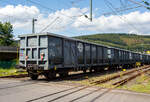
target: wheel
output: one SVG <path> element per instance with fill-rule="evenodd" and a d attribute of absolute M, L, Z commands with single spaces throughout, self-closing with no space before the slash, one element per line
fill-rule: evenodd
<path fill-rule="evenodd" d="M 34 72 L 29 71 L 28 73 L 30 78 L 33 80 L 37 80 L 38 79 L 38 75 L 33 71 Z"/>
<path fill-rule="evenodd" d="M 84 68 L 83 73 L 86 73 L 88 71 L 85 69 Z"/>
<path fill-rule="evenodd" d="M 68 76 L 68 72 L 62 72 L 64 73 L 59 73 L 59 76 L 62 77 L 67 77 Z"/>
<path fill-rule="evenodd" d="M 56 76 L 56 72 L 46 72 L 44 75 L 47 80 L 50 80 L 55 78 Z"/>
<path fill-rule="evenodd" d="M 94 72 L 93 71 L 92 67 L 91 69 L 90 67 L 90 73 Z"/>
<path fill-rule="evenodd" d="M 99 68 L 95 68 L 94 70 L 95 74 L 97 72 L 101 72 L 103 70 Z"/>
<path fill-rule="evenodd" d="M 37 80 L 38 79 L 38 75 L 33 75 L 29 77 L 33 80 Z"/>

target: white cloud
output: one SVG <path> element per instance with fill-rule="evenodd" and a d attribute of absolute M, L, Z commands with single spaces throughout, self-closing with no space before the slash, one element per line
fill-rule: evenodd
<path fill-rule="evenodd" d="M 48 31 L 60 31 L 64 30 L 69 27 L 71 27 L 70 23 L 71 25 L 75 20 L 76 16 L 83 15 L 81 14 L 87 12 L 88 9 L 86 8 L 82 8 L 84 9 L 77 8 L 63 9 L 59 11 L 59 10 L 55 12 L 51 13 L 47 14 L 49 15 L 42 14 L 38 8 L 34 6 L 27 6 L 19 5 L 15 6 L 11 5 L 6 5 L 8 6 L 2 7 L 0 9 L 0 20 L 4 22 L 9 21 L 12 23 L 15 31 L 17 30 L 22 31 L 20 30 L 30 32 L 32 24 L 32 18 L 37 18 L 38 22 L 37 20 L 35 27 L 37 32 L 41 31 L 42 29 L 52 22 L 57 18 L 59 18 L 49 27 L 50 28 L 45 30 Z M 68 26 L 69 24 L 70 26 Z"/>
<path fill-rule="evenodd" d="M 6 20 L 4 19 L 9 18 L 10 21 L 15 22 L 23 22 L 27 21 L 27 20 L 32 18 L 33 17 L 37 17 L 40 13 L 39 9 L 34 6 L 29 6 L 31 7 L 19 5 L 18 6 L 8 5 L 2 8 L 0 8 L 0 19 L 2 20 Z"/>
<path fill-rule="evenodd" d="M 85 8 L 82 9 L 78 8 L 69 8 L 71 9 L 66 9 L 68 10 L 63 9 L 59 11 L 53 12 L 55 13 L 50 13 L 47 18 L 41 17 L 37 19 L 40 19 L 38 22 L 39 25 L 38 26 L 39 29 L 42 28 L 47 25 L 52 23 L 53 21 L 54 23 L 49 27 L 51 28 L 46 30 L 55 31 L 59 31 L 64 30 L 69 27 L 71 27 L 70 23 L 71 24 L 75 21 L 76 17 L 80 16 L 81 15 L 89 9 Z M 56 17 L 58 19 L 55 21 Z"/>
<path fill-rule="evenodd" d="M 117 32 L 138 33 L 150 34 L 150 28 L 149 30 L 150 22 L 150 12 L 147 12 L 141 13 L 137 11 L 136 12 L 132 12 L 128 14 L 122 15 L 112 15 L 107 17 L 103 16 L 101 16 L 97 18 L 93 18 L 93 22 L 91 22 L 82 17 L 78 18 L 74 23 L 73 26 L 78 29 L 83 30 L 93 31 L 102 32 Z M 81 21 L 83 22 L 80 22 Z"/>
<path fill-rule="evenodd" d="M 93 21 L 91 22 L 86 18 L 83 16 L 79 16 L 83 14 L 84 13 L 85 14 L 88 10 L 87 8 L 79 9 L 81 8 L 76 8 L 64 9 L 56 11 L 57 12 L 50 13 L 47 15 L 44 14 L 40 12 L 40 10 L 35 6 L 27 6 L 19 5 L 15 6 L 11 5 L 6 5 L 8 6 L 2 7 L 0 9 L 0 20 L 4 22 L 6 21 L 10 21 L 13 25 L 14 27 L 14 31 L 21 31 L 18 33 L 30 32 L 32 24 L 31 23 L 33 16 L 35 19 L 36 17 L 38 21 L 36 23 L 36 31 L 38 32 L 42 30 L 45 27 L 52 22 L 57 18 L 57 20 L 45 31 L 56 32 L 60 32 L 67 29 L 71 30 L 70 29 L 76 30 L 78 32 L 87 31 L 97 32 L 101 33 L 101 32 L 105 33 L 107 32 L 111 32 L 131 33 L 150 34 L 150 28 L 149 30 L 150 22 L 150 12 L 144 12 L 142 13 L 137 11 L 122 15 L 118 16 L 118 15 L 105 16 L 93 17 Z"/>

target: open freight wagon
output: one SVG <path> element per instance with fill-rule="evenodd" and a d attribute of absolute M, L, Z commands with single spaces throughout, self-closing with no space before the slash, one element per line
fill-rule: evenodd
<path fill-rule="evenodd" d="M 112 48 L 105 46 L 91 43 L 75 39 L 66 37 L 60 35 L 49 33 L 43 33 L 41 34 L 32 34 L 20 35 L 20 51 L 19 62 L 19 66 L 23 68 L 26 68 L 28 72 L 30 77 L 34 80 L 38 78 L 38 75 L 42 74 L 48 79 L 50 79 L 56 77 L 57 72 L 60 76 L 67 76 L 69 71 L 76 71 L 81 70 L 85 72 L 88 68 L 91 72 L 93 70 L 97 71 L 102 69 L 107 66 L 117 66 L 125 64 L 131 64 L 135 63 L 135 61 L 131 63 L 131 59 L 132 60 L 129 56 L 130 52 L 132 55 L 132 52 L 126 51 L 119 49 Z M 123 59 L 119 59 L 120 57 L 121 55 Z"/>

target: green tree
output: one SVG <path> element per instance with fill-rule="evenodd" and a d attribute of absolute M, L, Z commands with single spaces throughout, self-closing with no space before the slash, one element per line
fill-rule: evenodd
<path fill-rule="evenodd" d="M 9 46 L 13 44 L 14 44 L 13 35 L 13 27 L 9 22 L 1 23 L 0 21 L 0 46 Z"/>

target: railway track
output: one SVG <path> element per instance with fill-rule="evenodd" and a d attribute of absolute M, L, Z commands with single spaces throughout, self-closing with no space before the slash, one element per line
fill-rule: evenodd
<path fill-rule="evenodd" d="M 111 71 L 113 72 L 109 71 L 112 73 L 116 73 L 119 72 L 119 74 L 111 75 L 113 76 L 108 76 L 99 80 L 92 82 L 90 83 L 93 84 L 94 83 L 99 84 L 104 83 L 113 79 L 117 78 L 121 76 L 127 75 L 136 71 L 147 68 L 148 67 L 150 67 L 150 65 L 148 66 L 144 66 L 137 69 L 133 68 L 135 69 L 130 69 L 125 72 L 121 74 L 120 73 L 119 70 L 115 71 Z M 88 72 L 86 73 L 82 73 L 72 74 L 66 77 L 57 77 L 51 80 L 51 81 L 55 81 L 56 79 L 56 81 L 65 80 L 72 80 L 80 78 L 82 78 L 89 75 L 89 77 L 93 77 L 97 75 L 101 75 L 100 74 L 102 75 L 107 74 L 111 74 L 106 72 L 108 71 L 103 71 L 105 72 L 100 72 L 92 73 Z M 28 77 L 28 74 L 18 74 L 20 75 L 15 75 L 5 76 L 1 76 L 0 78 L 21 78 Z"/>
<path fill-rule="evenodd" d="M 112 89 L 124 84 L 129 81 L 135 78 L 143 73 L 144 73 L 150 70 L 150 66 L 145 66 L 137 69 L 133 69 L 123 73 L 122 75 L 125 75 L 133 73 L 137 71 L 139 72 L 126 78 L 118 81 L 112 84 L 113 86 L 113 88 L 110 88 L 108 89 L 104 92 L 98 96 L 97 97 L 103 96 L 105 94 L 111 91 Z M 74 88 L 79 88 L 79 89 L 72 91 L 68 93 L 62 95 L 56 98 L 50 100 L 47 102 L 52 102 L 67 96 L 78 92 L 83 90 L 94 86 L 100 84 L 111 80 L 115 78 L 117 78 L 120 76 L 117 77 L 117 74 L 116 77 L 113 76 L 111 79 L 110 76 L 108 80 L 107 78 L 104 82 L 104 78 L 103 81 L 99 80 L 91 83 L 94 85 L 88 86 L 81 86 L 83 85 L 79 86 L 78 86 Z M 75 98 L 68 102 L 73 102 L 78 100 L 89 95 L 99 91 L 104 88 L 99 88 L 95 90 L 79 97 L 77 98 Z M 59 93 L 70 90 L 71 90 L 73 89 L 70 89 L 62 91 L 47 95 L 33 99 L 26 101 L 27 102 L 31 102 L 39 100 L 43 98 L 45 98 L 53 95 Z M 94 101 L 96 100 L 91 100 Z"/>
<path fill-rule="evenodd" d="M 138 72 L 128 77 L 121 80 L 117 81 L 112 84 L 114 87 L 114 88 L 120 86 L 133 79 L 140 75 L 149 71 L 150 71 L 150 67 L 147 68 L 142 70 L 138 70 Z"/>
<path fill-rule="evenodd" d="M 136 69 L 133 69 L 123 72 L 110 76 L 106 77 L 96 81 L 90 83 L 93 84 L 99 84 L 104 83 L 109 81 L 123 76 L 128 75 L 137 71 L 138 71 L 149 68 L 150 66 L 149 64 L 148 66 L 144 66 Z"/>
<path fill-rule="evenodd" d="M 126 72 L 123 73 L 123 75 L 125 75 L 133 73 L 137 71 L 139 72 L 128 77 L 118 81 L 112 84 L 113 86 L 113 87 L 108 89 L 103 93 L 96 97 L 98 97 L 103 96 L 105 94 L 111 91 L 112 89 L 122 85 L 131 80 L 135 78 L 143 73 L 145 73 L 149 71 L 150 70 L 150 66 L 144 66 L 144 67 L 136 69 L 130 70 Z M 120 77 L 121 76 L 117 75 L 110 78 L 109 76 L 109 79 L 103 80 L 105 79 L 97 81 L 93 82 L 91 82 L 95 85 L 89 86 L 90 88 L 91 87 L 98 84 L 112 80 L 112 79 Z M 81 96 L 70 101 L 68 102 L 73 102 L 87 96 L 88 95 L 89 95 L 96 92 L 101 90 L 103 88 L 99 88 L 96 90 Z M 81 88 L 83 89 L 87 88 L 87 87 L 83 87 L 85 88 Z M 52 100 L 48 102 L 51 102 L 55 99 Z M 92 102 L 94 101 L 96 100 L 92 100 Z M 94 98 L 96 99 L 98 98 Z"/>
<path fill-rule="evenodd" d="M 93 86 L 109 82 L 110 81 L 118 78 L 123 77 L 127 75 L 129 75 L 133 73 L 138 71 L 139 72 L 126 78 L 120 80 L 113 83 L 112 82 L 112 86 L 116 86 L 114 88 L 124 84 L 129 81 L 135 78 L 141 74 L 142 73 L 144 73 L 150 70 L 150 68 L 149 70 L 150 65 L 146 66 L 144 66 L 136 69 L 132 69 L 128 70 L 127 71 L 122 73 L 121 72 L 117 72 L 119 73 L 117 74 L 103 78 L 96 80 L 98 81 L 93 81 L 89 84 L 92 84 L 89 86 Z M 77 74 L 69 75 L 69 76 L 64 78 L 58 77 L 52 80 L 53 83 L 53 81 L 55 82 L 56 80 L 56 83 L 60 84 L 63 83 L 58 81 L 68 80 L 72 80 L 77 79 L 83 77 L 85 77 L 87 75 L 91 75 L 91 73 L 86 73 L 82 74 L 84 73 L 81 73 Z M 6 76 L 0 77 L 1 78 L 21 78 L 28 77 L 28 74 L 21 74 L 19 75 Z M 88 86 L 84 87 L 86 88 L 82 88 L 84 89 L 90 87 Z M 96 74 L 100 74 L 98 73 L 92 73 L 93 75 Z M 68 83 L 67 82 L 65 83 L 64 84 L 64 85 Z M 46 81 L 47 84 L 49 81 Z M 93 77 L 95 76 L 90 76 Z M 114 73 L 116 73 L 115 71 Z M 26 79 L 25 81 L 27 81 Z M 45 81 L 44 79 L 43 81 Z"/>
<path fill-rule="evenodd" d="M 105 94 L 107 94 L 111 91 L 112 91 L 113 88 L 105 89 L 97 87 L 94 87 L 93 88 L 94 85 L 90 86 L 79 85 L 77 86 L 69 87 L 62 89 L 58 90 L 54 92 L 53 91 L 46 94 L 42 94 L 33 98 L 33 96 L 31 99 L 31 97 L 23 101 L 28 102 L 34 102 L 38 101 L 41 102 L 45 100 L 47 100 L 47 102 L 61 101 L 62 100 L 74 95 L 78 94 L 78 96 L 77 97 L 73 97 L 67 102 L 74 102 L 82 100 L 87 97 L 90 97 L 90 95 L 97 95 L 89 101 L 92 102 L 93 102 L 103 96 L 105 96 Z M 47 81 L 46 80 L 45 83 L 42 83 L 39 81 L 31 81 L 31 84 L 30 82 L 28 83 L 22 83 L 20 86 L 28 85 L 36 84 L 44 86 L 42 85 L 50 86 L 48 85 L 53 86 L 55 85 L 53 84 L 48 84 L 50 83 Z M 144 68 L 139 71 L 136 72 L 138 73 L 132 74 L 132 76 L 137 74 L 140 73 L 144 73 L 149 71 L 150 69 L 150 68 L 145 66 Z M 123 84 L 117 83 L 118 84 L 114 85 L 114 88 L 119 86 L 119 84 L 121 85 Z M 83 94 L 79 94 L 86 91 L 85 90 L 85 89 L 90 90 Z M 13 88 L 11 87 L 6 87 L 5 91 L 6 90 L 8 90 L 8 88 Z M 93 86 L 92 91 L 90 88 Z M 18 84 L 17 86 L 14 87 L 19 87 L 19 86 Z M 99 83 L 95 83 L 95 85 L 98 84 Z M 47 84 L 46 82 L 47 82 L 48 82 Z M 57 87 L 59 87 L 58 85 Z M 2 90 L 1 88 L 0 90 Z M 80 92 L 81 91 L 83 92 Z"/>
<path fill-rule="evenodd" d="M 89 77 L 93 76 L 93 77 L 97 75 L 101 75 L 102 73 L 102 75 L 108 73 L 108 72 L 104 71 L 102 72 L 92 72 L 94 73 L 89 72 L 83 73 L 83 72 L 67 75 L 69 76 L 63 77 L 58 77 L 57 75 L 57 77 L 47 81 L 54 81 L 57 80 L 55 81 L 68 80 L 72 80 L 82 78 L 86 76 L 91 76 Z M 17 75 L 13 75 L 5 76 L 1 76 L 0 78 L 23 78 L 28 77 L 28 74 L 21 74 Z M 109 72 L 111 73 L 115 73 L 119 71 L 119 70 L 116 71 L 112 70 L 110 71 Z M 42 80 L 40 79 L 39 79 L 37 80 Z"/>

